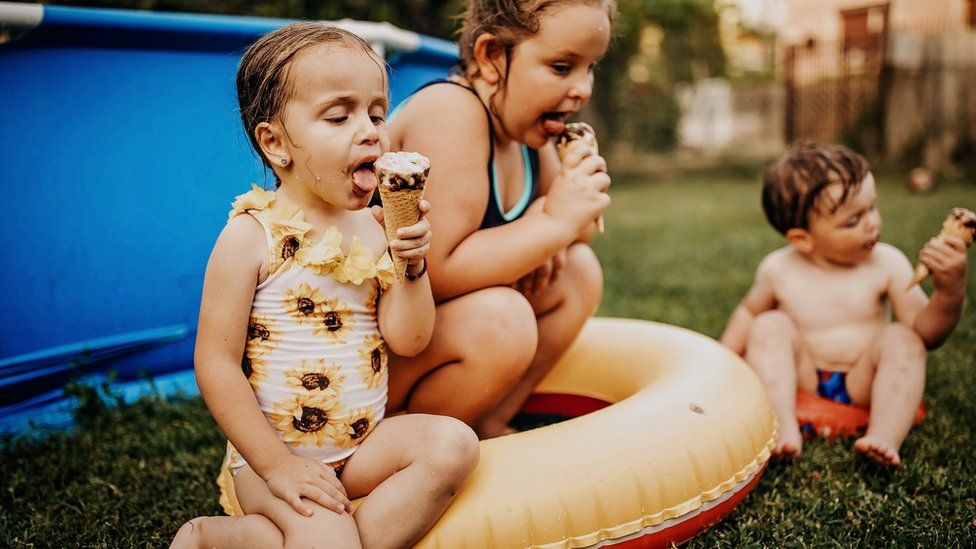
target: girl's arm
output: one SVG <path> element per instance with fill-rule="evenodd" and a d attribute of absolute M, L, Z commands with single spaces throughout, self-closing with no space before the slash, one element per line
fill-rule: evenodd
<path fill-rule="evenodd" d="M 400 356 L 416 356 L 426 348 L 434 329 L 435 308 L 428 275 L 424 274 L 413 280 L 395 281 L 381 296 L 378 308 L 378 325 L 384 340 L 391 351 Z M 407 274 L 416 277 L 425 267 L 426 256 L 430 248 L 431 232 L 426 216 L 430 209 L 430 203 L 423 199 L 420 203 L 421 217 L 416 225 L 399 229 L 397 239 L 389 244 L 392 253 L 408 258 Z M 377 221 L 383 222 L 382 208 L 375 207 L 371 210 Z"/>
<path fill-rule="evenodd" d="M 744 356 L 752 323 L 759 314 L 774 309 L 776 305 L 776 300 L 772 282 L 772 272 L 773 268 L 771 258 L 767 257 L 758 267 L 753 285 L 741 303 L 737 306 L 720 338 L 721 343 L 740 356 Z"/>
<path fill-rule="evenodd" d="M 489 183 L 487 173 L 489 129 L 482 107 L 476 98 L 463 90 L 443 86 L 415 96 L 397 121 L 410 128 L 404 132 L 403 149 L 420 152 L 431 160 L 431 171 L 427 186 L 427 198 L 438 207 L 429 216 L 435 234 L 429 255 L 432 288 L 435 298 L 440 301 L 486 287 L 511 284 L 575 241 L 586 221 L 592 219 L 609 204 L 609 198 L 585 178 L 595 179 L 599 164 L 595 157 L 588 161 L 578 157 L 567 161 L 573 171 L 558 194 L 550 191 L 543 214 L 526 216 L 502 226 L 483 230 L 479 228 L 487 206 Z"/>
<path fill-rule="evenodd" d="M 204 284 L 194 358 L 196 379 L 202 395 L 217 424 L 255 472 L 268 482 L 269 489 L 278 497 L 292 504 L 300 512 L 310 515 L 310 511 L 300 500 L 301 496 L 314 499 L 324 506 L 340 512 L 349 502 L 330 468 L 316 461 L 295 456 L 280 439 L 263 414 L 241 367 L 254 291 L 265 259 L 265 234 L 258 222 L 249 216 L 241 215 L 228 222 L 218 239 L 208 263 Z"/>
<path fill-rule="evenodd" d="M 924 291 L 917 285 L 907 288 L 913 276 L 913 268 L 909 260 L 897 249 L 892 249 L 891 267 L 893 274 L 888 292 L 891 299 L 896 318 L 901 322 L 912 327 L 930 350 L 941 346 L 955 328 L 961 317 L 965 297 L 967 261 L 965 244 L 955 236 L 942 240 L 931 240 L 919 254 L 920 260 L 927 265 L 932 273 L 935 290 L 930 298 L 926 297 Z"/>

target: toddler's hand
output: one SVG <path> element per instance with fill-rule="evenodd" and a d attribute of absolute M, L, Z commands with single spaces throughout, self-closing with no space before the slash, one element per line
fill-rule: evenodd
<path fill-rule="evenodd" d="M 266 479 L 267 485 L 272 494 L 290 504 L 296 511 L 305 516 L 312 516 L 312 509 L 303 502 L 301 498 L 306 498 L 340 514 L 351 509 L 351 504 L 341 483 L 338 479 L 333 468 L 315 460 L 290 454 L 274 464 Z"/>
<path fill-rule="evenodd" d="M 425 215 L 432 209 L 430 203 L 425 200 L 421 200 L 418 205 L 420 212 L 420 217 L 417 223 L 407 227 L 403 227 L 397 230 L 397 237 L 388 243 L 392 253 L 408 260 L 408 264 L 413 265 L 419 264 L 429 251 L 431 234 L 430 225 Z M 375 206 L 370 210 L 379 223 L 383 224 L 383 212 L 381 207 Z"/>
<path fill-rule="evenodd" d="M 554 218 L 571 224 L 574 236 L 583 232 L 610 204 L 610 199 L 606 192 L 611 182 L 604 159 L 587 147 L 573 146 L 565 157 L 560 173 L 556 178 L 546 196 L 544 211 Z"/>
<path fill-rule="evenodd" d="M 952 293 L 964 293 L 967 267 L 967 247 L 961 239 L 955 236 L 951 236 L 941 239 L 931 239 L 920 252 L 919 260 L 927 266 L 931 272 L 935 288 L 942 291 Z"/>

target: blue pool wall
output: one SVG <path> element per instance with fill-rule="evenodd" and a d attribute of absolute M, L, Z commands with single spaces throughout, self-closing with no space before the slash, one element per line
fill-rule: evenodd
<path fill-rule="evenodd" d="M 226 221 L 231 199 L 256 183 L 264 187 L 272 183 L 241 129 L 233 80 L 242 51 L 258 36 L 293 21 L 276 19 L 143 12 L 46 6 L 41 24 L 0 47 L 0 152 L 3 156 L 4 210 L 2 235 L 8 255 L 0 275 L 0 307 L 4 329 L 0 331 L 0 434 L 69 425 L 71 402 L 61 390 L 73 378 L 96 384 L 111 372 L 113 391 L 130 400 L 148 391 L 197 393 L 192 374 L 192 350 L 204 270 L 214 240 Z M 391 104 L 396 104 L 426 81 L 445 76 L 456 61 L 455 45 L 421 35 L 413 51 L 386 50 L 390 68 Z"/>

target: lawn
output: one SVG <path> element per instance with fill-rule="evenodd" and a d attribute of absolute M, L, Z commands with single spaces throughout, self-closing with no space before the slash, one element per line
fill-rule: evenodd
<path fill-rule="evenodd" d="M 754 491 L 732 515 L 690 543 L 692 547 L 737 546 L 885 546 L 970 547 L 976 545 L 976 321 L 970 305 L 956 333 L 944 347 L 930 354 L 926 401 L 931 414 L 909 436 L 902 450 L 904 465 L 892 472 L 857 458 L 849 440 L 809 442 L 802 457 L 794 463 L 773 463 Z M 106 406 L 90 387 L 77 388 L 86 406 L 79 411 L 80 425 L 71 432 L 3 441 L 0 450 L 0 546 L 162 546 L 188 517 L 220 513 L 214 479 L 223 449 L 222 437 L 199 398 L 146 399 L 125 407 Z M 614 205 L 606 220 L 607 234 L 594 243 L 605 268 L 606 288 L 600 315 L 649 319 L 684 326 L 717 338 L 734 307 L 748 287 L 757 262 L 783 242 L 764 222 L 759 205 L 758 178 L 720 174 L 665 177 L 644 181 L 617 181 L 613 191 Z M 953 205 L 976 207 L 976 180 L 952 182 L 927 197 L 911 195 L 900 185 L 900 175 L 879 177 L 880 207 L 885 219 L 883 238 L 913 258 Z M 971 270 L 967 299 L 976 298 L 976 284 Z"/>

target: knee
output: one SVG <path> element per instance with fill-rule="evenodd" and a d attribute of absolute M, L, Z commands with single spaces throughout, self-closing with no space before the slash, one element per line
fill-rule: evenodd
<path fill-rule="evenodd" d="M 579 300 L 589 316 L 595 313 L 602 299 L 603 285 L 603 279 L 602 268 L 596 255 L 588 245 L 583 243 L 577 243 L 570 246 L 567 252 L 567 262 L 564 275 L 571 285 L 571 290 L 568 295 Z"/>
<path fill-rule="evenodd" d="M 509 367 L 517 369 L 527 367 L 536 351 L 538 340 L 536 320 L 532 307 L 523 295 L 513 289 L 505 287 L 491 287 L 471 295 L 470 311 L 473 318 L 479 319 L 472 335 L 472 343 L 469 347 L 473 353 L 480 357 L 490 357 L 493 364 L 503 370 Z"/>
<path fill-rule="evenodd" d="M 748 346 L 760 345 L 773 341 L 792 340 L 796 334 L 796 328 L 794 323 L 790 317 L 782 311 L 776 310 L 764 312 L 760 314 L 754 319 L 749 331 Z"/>
<path fill-rule="evenodd" d="M 925 345 L 920 336 L 912 329 L 902 324 L 894 323 L 885 327 L 880 337 L 879 346 L 882 353 L 899 360 L 881 360 L 879 365 L 894 364 L 899 364 L 912 367 L 919 366 L 924 368 L 926 356 L 926 350 Z"/>
<path fill-rule="evenodd" d="M 459 488 L 476 467 L 480 458 L 480 443 L 474 431 L 464 423 L 454 418 L 445 416 L 431 416 L 432 420 L 424 445 L 424 463 L 431 468 L 437 483 L 453 493 Z"/>
<path fill-rule="evenodd" d="M 253 547 L 281 547 L 285 549 L 301 549 L 326 546 L 331 548 L 348 549 L 361 549 L 362 546 L 358 539 L 358 535 L 354 522 L 351 528 L 346 526 L 338 532 L 334 524 L 314 519 L 321 513 L 335 513 L 322 507 L 317 507 L 313 516 L 290 528 L 286 528 L 283 538 L 283 543 L 276 545 L 263 544 L 261 540 L 254 540 Z"/>

